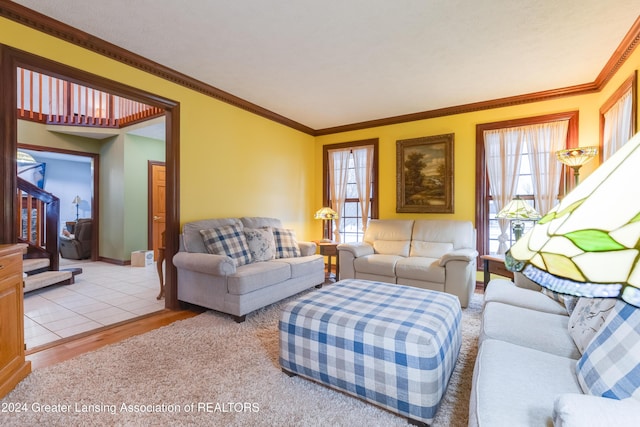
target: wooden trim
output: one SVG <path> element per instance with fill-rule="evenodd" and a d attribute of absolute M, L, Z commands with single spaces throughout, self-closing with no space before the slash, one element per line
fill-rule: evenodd
<path fill-rule="evenodd" d="M 0 151 L 3 155 L 0 164 L 0 173 L 9 178 L 2 180 L 0 191 L 4 203 L 0 215 L 2 226 L 0 234 L 0 243 L 15 243 L 17 232 L 14 219 L 16 186 L 17 117 L 16 100 L 17 87 L 16 68 L 21 67 L 41 72 L 131 99 L 160 108 L 165 111 L 167 175 L 166 185 L 167 209 L 167 229 L 173 231 L 166 234 L 166 257 L 165 308 L 178 309 L 179 305 L 177 298 L 177 272 L 171 261 L 178 248 L 179 218 L 179 183 L 180 135 L 179 131 L 180 109 L 177 102 L 63 64 L 0 44 L 0 127 L 3 132 L 0 136 Z M 5 3 L 0 3 L 1 10 Z"/>
<path fill-rule="evenodd" d="M 637 70 L 634 70 L 631 76 L 626 79 L 620 86 L 607 100 L 600 108 L 599 113 L 599 160 L 601 164 L 603 160 L 604 138 L 604 131 L 605 119 L 604 115 L 609 111 L 614 104 L 618 102 L 623 95 L 628 91 L 631 90 L 632 100 L 632 134 L 635 134 L 637 130 Z"/>
<path fill-rule="evenodd" d="M 252 103 L 136 54 L 44 15 L 13 2 L 0 2 L 0 16 L 87 49 L 164 79 L 292 128 L 313 136 L 318 136 L 427 119 L 542 101 L 564 97 L 586 94 L 600 91 L 632 53 L 640 40 L 640 16 L 634 23 L 594 82 L 556 89 L 432 110 L 322 129 L 314 129 Z"/>
<path fill-rule="evenodd" d="M 488 241 L 486 238 L 486 229 L 488 224 L 489 208 L 485 202 L 489 191 L 489 185 L 486 167 L 484 148 L 484 130 L 490 130 L 538 124 L 562 120 L 569 120 L 569 124 L 567 132 L 567 147 L 578 147 L 579 111 L 565 112 L 527 118 L 480 124 L 476 125 L 476 211 L 477 249 L 480 255 L 489 253 Z M 569 180 L 568 169 L 570 168 L 565 168 L 565 180 Z M 482 264 L 478 261 L 478 265 Z"/>

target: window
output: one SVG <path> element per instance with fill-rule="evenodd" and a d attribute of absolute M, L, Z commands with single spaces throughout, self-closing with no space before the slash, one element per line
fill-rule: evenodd
<path fill-rule="evenodd" d="M 477 193 L 476 225 L 478 236 L 477 242 L 479 254 L 494 254 L 504 252 L 513 240 L 511 228 L 508 222 L 496 219 L 499 208 L 515 197 L 520 196 L 542 214 L 549 210 L 564 193 L 567 180 L 567 172 L 559 161 L 555 160 L 555 152 L 558 148 L 543 143 L 554 132 L 560 132 L 559 135 L 566 135 L 566 140 L 560 148 L 577 146 L 577 126 L 578 112 L 568 112 L 517 120 L 484 124 L 478 125 L 476 131 L 476 149 Z M 504 149 L 489 150 L 490 161 L 494 161 L 503 166 L 493 167 L 494 171 L 499 168 L 499 176 L 493 178 L 494 183 L 500 180 L 511 183 L 502 192 L 493 190 L 493 194 L 498 194 L 501 199 L 495 199 L 490 188 L 490 171 L 487 165 L 487 148 L 484 143 L 502 132 L 502 146 L 493 140 L 494 147 L 504 147 L 507 139 L 512 150 L 506 154 Z M 563 128 L 553 125 L 560 122 L 566 123 L 565 133 L 554 128 Z M 525 222 L 525 232 L 534 224 Z M 498 162 L 508 159 L 507 166 Z M 560 174 L 560 182 L 552 180 Z M 503 170 L 506 166 L 510 170 Z"/>
<path fill-rule="evenodd" d="M 342 242 L 361 242 L 369 219 L 378 217 L 378 205 L 377 201 L 378 187 L 377 167 L 378 151 L 378 139 L 328 145 L 324 146 L 323 167 L 323 205 L 332 207 L 338 214 L 338 219 L 333 222 L 340 236 L 336 236 L 334 230 L 329 234 L 334 236 L 334 240 Z M 358 182 L 358 176 L 370 176 L 368 186 Z M 361 201 L 359 188 L 369 188 L 367 196 Z M 331 178 L 332 162 L 333 162 L 334 179 Z M 364 155 L 368 146 L 370 148 L 369 155 Z"/>
<path fill-rule="evenodd" d="M 636 133 L 636 111 L 637 75 L 635 71 L 634 74 L 623 83 L 605 103 L 600 109 L 600 157 L 601 161 L 607 160 L 614 152 L 628 141 Z"/>

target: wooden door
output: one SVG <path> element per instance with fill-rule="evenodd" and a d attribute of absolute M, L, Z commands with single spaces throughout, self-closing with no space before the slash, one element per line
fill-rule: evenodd
<path fill-rule="evenodd" d="M 154 260 L 157 259 L 159 247 L 163 246 L 162 237 L 166 224 L 166 168 L 164 163 L 154 162 L 150 162 L 150 215 L 149 221 L 151 225 L 150 236 L 151 241 L 149 247 L 153 249 L 154 253 Z"/>

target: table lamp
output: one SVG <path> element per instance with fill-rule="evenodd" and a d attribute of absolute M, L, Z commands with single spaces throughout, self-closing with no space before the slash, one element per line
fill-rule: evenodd
<path fill-rule="evenodd" d="M 331 240 L 330 236 L 331 230 L 331 226 L 332 220 L 338 217 L 337 213 L 329 207 L 323 207 L 315 213 L 314 218 L 317 219 L 323 220 L 323 242 L 330 242 Z"/>
<path fill-rule="evenodd" d="M 570 192 L 530 230 L 508 250 L 504 262 L 509 270 L 522 272 L 525 276 L 544 287 L 560 293 L 586 297 L 612 297 L 621 298 L 630 304 L 640 307 L 640 186 L 636 185 L 640 179 L 640 133 L 635 136 Z"/>
<path fill-rule="evenodd" d="M 507 219 L 511 220 L 512 228 L 516 241 L 518 241 L 522 235 L 524 230 L 524 225 L 522 220 L 537 220 L 541 218 L 540 214 L 528 203 L 517 195 L 513 200 L 506 205 L 496 216 L 496 218 L 503 219 Z"/>

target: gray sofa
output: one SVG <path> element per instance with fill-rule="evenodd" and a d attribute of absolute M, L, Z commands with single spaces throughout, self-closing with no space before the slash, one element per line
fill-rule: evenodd
<path fill-rule="evenodd" d="M 476 236 L 471 222 L 451 220 L 407 220 L 375 219 L 369 221 L 362 244 L 338 244 L 340 273 L 340 279 L 352 278 L 400 284 L 449 293 L 458 296 L 462 307 L 466 308 L 475 289 L 476 277 L 476 258 L 478 254 L 475 248 Z"/>
<path fill-rule="evenodd" d="M 273 218 L 246 217 L 240 218 L 207 219 L 184 224 L 180 240 L 179 252 L 173 257 L 173 263 L 177 269 L 178 281 L 178 300 L 230 314 L 239 322 L 244 321 L 246 314 L 312 287 L 322 285 L 325 278 L 323 257 L 316 254 L 316 244 L 312 242 L 296 242 L 299 253 L 285 257 L 269 256 L 268 249 L 265 261 L 254 253 L 250 261 L 235 259 L 226 255 L 212 254 L 205 243 L 201 230 L 219 230 L 229 226 L 235 227 L 243 233 L 255 233 L 259 230 L 277 231 L 283 229 L 281 221 Z M 279 252 L 274 245 L 275 252 Z"/>
<path fill-rule="evenodd" d="M 565 298 L 547 291 L 543 293 L 538 285 L 516 274 L 517 287 L 513 282 L 499 279 L 492 280 L 486 289 L 478 353 L 474 369 L 469 411 L 469 426 L 556 426 L 575 427 L 612 425 L 616 427 L 638 425 L 640 412 L 640 310 L 622 301 L 613 299 Z M 621 333 L 623 345 L 616 343 L 616 335 Z M 632 397 L 616 398 L 630 392 Z"/>

